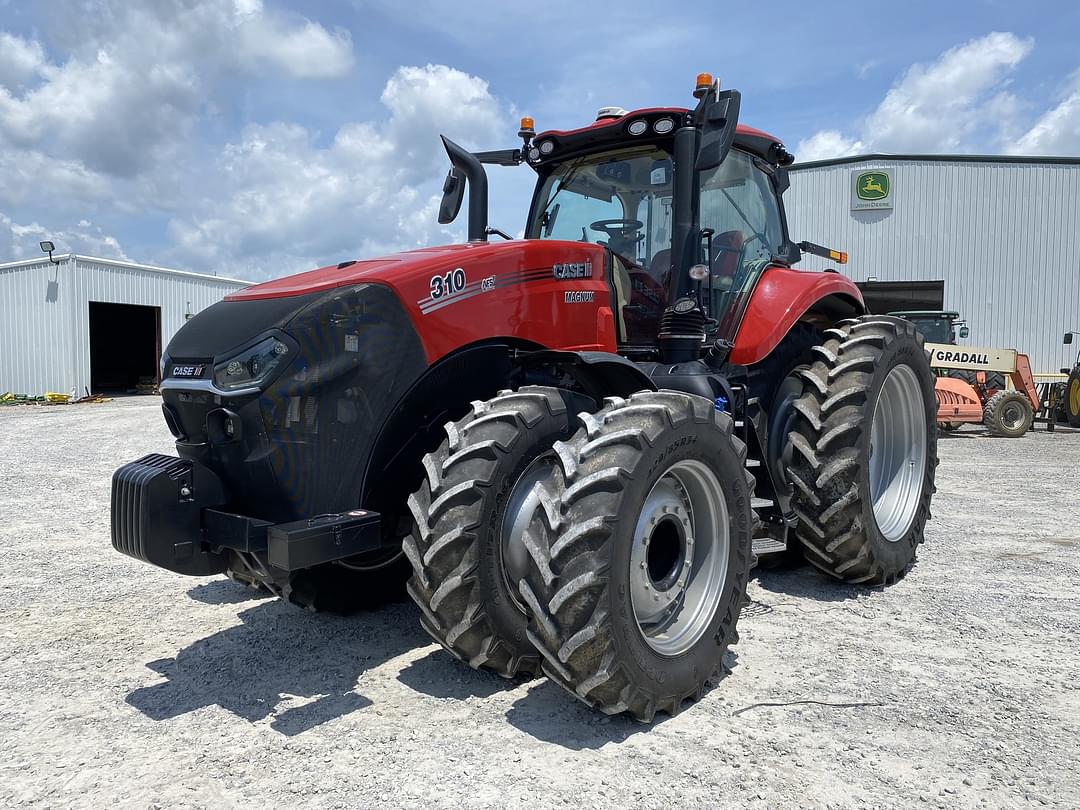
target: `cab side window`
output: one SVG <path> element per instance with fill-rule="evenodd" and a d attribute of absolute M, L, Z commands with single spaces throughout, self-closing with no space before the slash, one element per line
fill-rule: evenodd
<path fill-rule="evenodd" d="M 780 253 L 784 241 L 779 210 L 769 177 L 746 154 L 733 149 L 720 166 L 701 175 L 700 219 L 702 228 L 712 228 L 713 265 L 711 269 L 713 316 L 720 320 L 746 298 L 772 257 Z"/>

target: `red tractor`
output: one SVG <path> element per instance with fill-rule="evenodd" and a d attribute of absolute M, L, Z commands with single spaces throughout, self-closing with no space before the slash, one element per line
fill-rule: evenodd
<path fill-rule="evenodd" d="M 406 579 L 428 633 L 461 661 L 510 677 L 543 672 L 590 705 L 648 722 L 659 709 L 673 714 L 720 674 L 756 556 L 797 547 L 811 564 L 842 581 L 884 585 L 905 575 L 924 536 L 937 465 L 934 380 L 918 330 L 902 318 L 867 315 L 857 286 L 839 273 L 793 270 L 803 251 L 845 257 L 788 235 L 782 200 L 793 156 L 772 135 L 737 124 L 740 96 L 702 75 L 695 108 L 605 109 L 588 127 L 537 134 L 525 118 L 520 148 L 473 154 L 444 139 L 453 166 L 445 183 L 440 221 L 452 222 L 469 187 L 468 242 L 340 264 L 246 288 L 190 319 L 167 346 L 161 390 L 166 423 L 176 438 L 178 457 L 149 455 L 115 472 L 112 498 L 113 544 L 126 554 L 183 574 L 226 574 L 313 609 L 350 609 L 397 594 Z M 485 164 L 527 165 L 538 177 L 523 239 L 513 240 L 488 225 Z"/>

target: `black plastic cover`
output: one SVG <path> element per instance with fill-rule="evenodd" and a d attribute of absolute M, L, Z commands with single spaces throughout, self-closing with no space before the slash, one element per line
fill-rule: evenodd
<path fill-rule="evenodd" d="M 219 358 L 231 350 L 247 343 L 253 338 L 269 329 L 282 327 L 297 313 L 319 297 L 321 293 L 264 299 L 251 299 L 235 301 L 223 300 L 212 305 L 185 322 L 168 343 L 167 353 L 171 361 Z"/>
<path fill-rule="evenodd" d="M 378 284 L 360 284 L 302 298 L 292 297 L 291 314 L 265 308 L 263 300 L 230 302 L 252 308 L 242 312 L 246 332 L 241 338 L 237 331 L 227 340 L 213 331 L 220 326 L 217 316 L 204 319 L 210 308 L 189 321 L 183 341 L 170 343 L 169 354 L 176 361 L 181 350 L 220 362 L 227 358 L 230 340 L 236 346 L 271 328 L 278 329 L 295 341 L 297 349 L 289 366 L 261 393 L 224 398 L 208 391 L 163 389 L 162 396 L 174 413 L 183 439 L 177 442 L 178 454 L 209 466 L 220 476 L 230 496 L 227 510 L 274 523 L 290 522 L 318 514 L 343 512 L 363 505 L 361 486 L 364 468 L 381 427 L 393 415 L 401 399 L 428 366 L 420 338 L 402 304 L 391 288 Z M 223 404 L 240 424 L 230 438 L 214 428 Z"/>

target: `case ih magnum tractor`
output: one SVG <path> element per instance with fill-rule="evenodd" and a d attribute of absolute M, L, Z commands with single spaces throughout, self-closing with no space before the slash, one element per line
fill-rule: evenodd
<path fill-rule="evenodd" d="M 113 475 L 113 545 L 130 556 L 188 575 L 228 574 L 307 607 L 344 610 L 378 602 L 407 586 L 429 634 L 461 661 L 511 677 L 543 672 L 591 706 L 649 721 L 659 709 L 673 714 L 719 676 L 756 556 L 797 547 L 812 565 L 848 583 L 892 584 L 911 566 L 929 514 L 937 458 L 933 377 L 916 326 L 899 318 L 866 315 L 859 291 L 844 275 L 792 270 L 802 251 L 841 255 L 788 237 L 781 197 L 793 158 L 775 137 L 737 123 L 740 96 L 702 75 L 694 109 L 605 110 L 589 127 L 537 134 L 523 119 L 521 148 L 474 155 L 443 139 L 452 162 L 439 219 L 452 221 L 469 186 L 468 242 L 327 267 L 240 290 L 187 322 L 166 348 L 161 395 L 179 457 L 151 455 L 124 466 Z M 484 163 L 529 166 L 538 177 L 523 240 L 490 241 Z"/>

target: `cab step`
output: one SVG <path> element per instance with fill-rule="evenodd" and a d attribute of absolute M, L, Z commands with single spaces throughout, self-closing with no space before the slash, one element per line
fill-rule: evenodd
<path fill-rule="evenodd" d="M 753 497 L 751 503 L 752 509 L 764 509 L 769 508 L 775 505 L 774 500 L 757 497 Z"/>
<path fill-rule="evenodd" d="M 765 536 L 752 539 L 752 547 L 753 553 L 759 556 L 763 555 L 783 552 L 787 550 L 787 544 L 772 537 Z"/>

